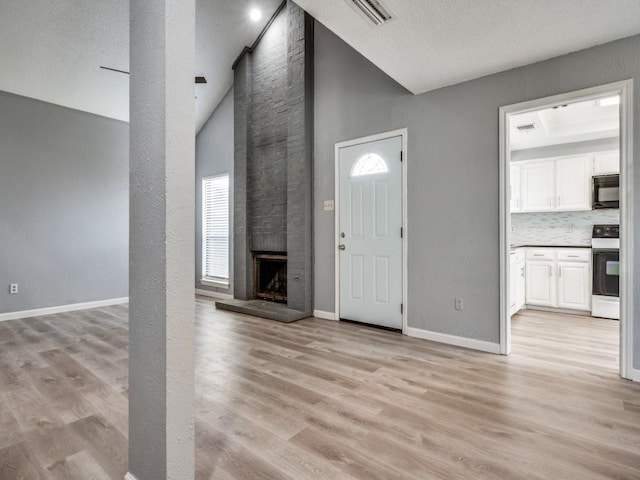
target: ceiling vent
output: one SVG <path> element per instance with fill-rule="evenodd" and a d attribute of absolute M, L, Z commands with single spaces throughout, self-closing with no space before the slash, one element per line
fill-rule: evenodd
<path fill-rule="evenodd" d="M 525 124 L 517 126 L 516 125 L 516 129 L 521 133 L 530 133 L 536 130 L 536 126 L 535 123 L 527 123 L 529 124 Z"/>
<path fill-rule="evenodd" d="M 374 25 L 380 25 L 388 21 L 392 18 L 386 9 L 376 0 L 350 0 L 352 4 L 358 8 Z"/>

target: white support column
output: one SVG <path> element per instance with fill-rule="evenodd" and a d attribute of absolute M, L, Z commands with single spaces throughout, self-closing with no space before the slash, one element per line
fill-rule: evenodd
<path fill-rule="evenodd" d="M 130 0 L 130 314 L 129 377 L 129 478 L 140 480 L 192 480 L 194 476 L 194 292 L 195 112 L 194 103 L 195 39 L 195 0 Z"/>

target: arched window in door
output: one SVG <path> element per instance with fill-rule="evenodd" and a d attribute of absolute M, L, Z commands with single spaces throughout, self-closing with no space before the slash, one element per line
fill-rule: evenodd
<path fill-rule="evenodd" d="M 385 173 L 389 172 L 386 162 L 380 155 L 373 153 L 367 153 L 359 158 L 354 165 L 351 172 L 351 177 L 357 177 L 361 176 Z"/>

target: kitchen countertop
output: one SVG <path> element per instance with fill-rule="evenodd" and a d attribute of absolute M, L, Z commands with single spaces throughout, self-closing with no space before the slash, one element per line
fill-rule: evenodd
<path fill-rule="evenodd" d="M 511 249 L 520 248 L 588 248 L 592 248 L 591 245 L 536 245 L 526 244 L 524 245 L 511 245 L 510 247 Z"/>

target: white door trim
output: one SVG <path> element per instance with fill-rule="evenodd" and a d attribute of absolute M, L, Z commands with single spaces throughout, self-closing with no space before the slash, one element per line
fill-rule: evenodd
<path fill-rule="evenodd" d="M 508 234 L 511 230 L 511 224 L 509 203 L 510 195 L 510 186 L 508 166 L 510 162 L 510 141 L 508 132 L 509 116 L 516 114 L 550 107 L 560 103 L 565 103 L 579 99 L 585 99 L 619 94 L 621 98 L 620 105 L 620 156 L 622 188 L 623 194 L 621 198 L 620 213 L 621 229 L 622 233 L 620 256 L 623 267 L 621 271 L 620 364 L 620 377 L 630 379 L 633 375 L 633 263 L 633 79 L 622 81 L 501 107 L 499 117 L 500 142 L 499 147 L 500 163 L 499 167 L 500 185 L 500 353 L 506 355 L 511 351 L 511 323 L 508 309 L 509 295 L 509 253 Z"/>
<path fill-rule="evenodd" d="M 403 157 L 402 166 L 402 221 L 403 227 L 402 250 L 402 278 L 403 282 L 402 289 L 403 306 L 402 317 L 402 333 L 406 335 L 407 323 L 407 283 L 408 279 L 407 266 L 408 226 L 407 203 L 407 163 L 408 159 L 407 148 L 408 142 L 407 138 L 408 130 L 405 128 L 373 135 L 341 142 L 335 144 L 335 190 L 334 233 L 335 241 L 334 245 L 335 265 L 335 317 L 339 322 L 340 316 L 340 255 L 338 255 L 338 246 L 340 242 L 339 234 L 340 228 L 340 172 L 339 161 L 340 149 L 365 143 L 401 136 Z"/>

